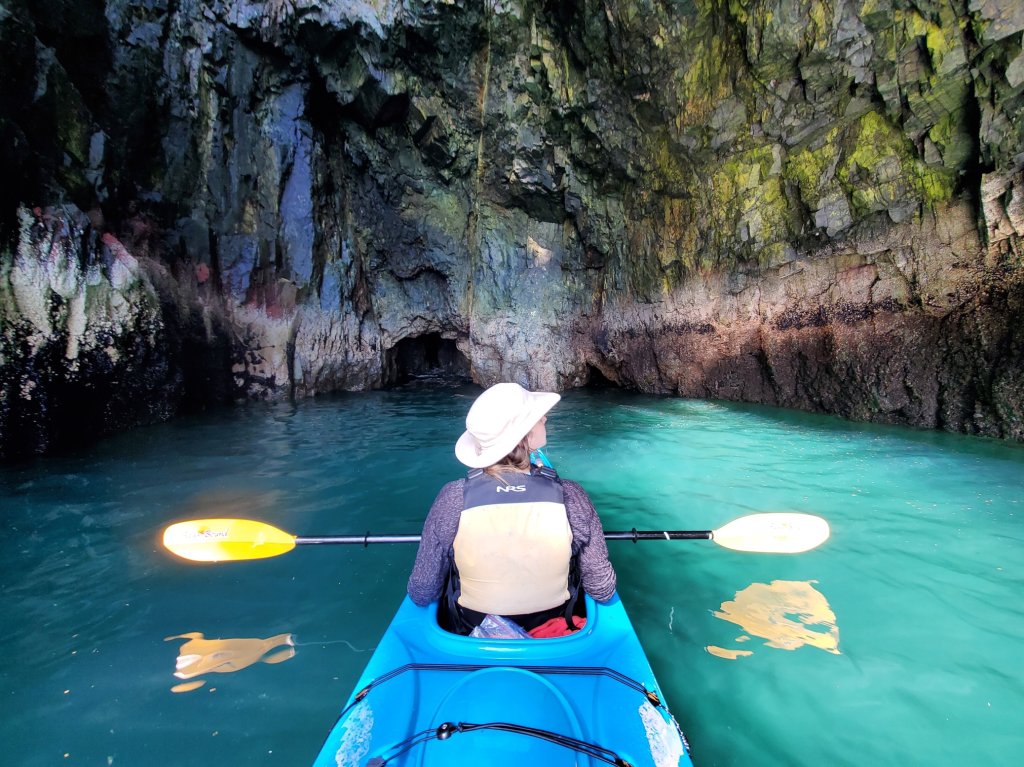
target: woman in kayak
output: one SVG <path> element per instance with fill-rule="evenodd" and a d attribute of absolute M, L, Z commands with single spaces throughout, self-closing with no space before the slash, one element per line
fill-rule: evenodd
<path fill-rule="evenodd" d="M 489 614 L 507 617 L 528 631 L 547 626 L 552 618 L 563 616 L 569 629 L 578 584 L 597 601 L 608 601 L 615 593 L 616 577 L 608 556 L 601 522 L 587 494 L 578 483 L 559 479 L 553 469 L 530 463 L 530 454 L 546 445 L 546 413 L 561 399 L 557 393 L 531 392 L 514 383 L 501 383 L 488 388 L 473 404 L 466 418 L 466 430 L 455 446 L 456 458 L 471 469 L 465 478 L 445 484 L 434 501 L 425 522 L 415 564 L 408 583 L 408 594 L 421 607 L 446 595 L 454 628 L 467 632 Z"/>

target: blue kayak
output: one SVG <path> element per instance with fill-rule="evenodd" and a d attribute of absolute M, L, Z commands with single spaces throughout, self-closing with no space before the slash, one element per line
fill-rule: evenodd
<path fill-rule="evenodd" d="M 512 764 L 539 767 L 604 764 L 661 767 L 692 766 L 684 736 L 666 706 L 648 661 L 618 595 L 603 605 L 586 596 L 587 625 L 572 635 L 546 639 L 482 639 L 448 633 L 437 624 L 438 604 L 420 607 L 406 597 L 379 644 L 316 759 L 314 767 L 342 767 L 398 765 L 448 766 Z"/>

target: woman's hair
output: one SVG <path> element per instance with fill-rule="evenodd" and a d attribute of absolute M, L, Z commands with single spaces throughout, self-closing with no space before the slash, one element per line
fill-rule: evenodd
<path fill-rule="evenodd" d="M 530 452 L 527 434 L 509 454 L 496 463 L 484 469 L 485 473 L 491 476 L 497 477 L 504 473 L 511 471 L 520 472 L 528 472 L 530 468 Z"/>

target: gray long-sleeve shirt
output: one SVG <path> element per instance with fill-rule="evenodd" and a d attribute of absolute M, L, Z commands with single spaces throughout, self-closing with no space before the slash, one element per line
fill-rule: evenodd
<path fill-rule="evenodd" d="M 408 594 L 417 605 L 424 606 L 440 597 L 444 584 L 448 553 L 454 541 L 463 509 L 463 492 L 465 479 L 446 483 L 435 499 L 427 516 L 415 562 L 407 587 Z M 578 549 L 582 584 L 585 591 L 598 601 L 606 601 L 613 596 L 616 586 L 615 572 L 609 560 L 602 526 L 598 515 L 588 495 L 578 483 L 561 479 L 568 520 L 572 532 L 574 549 Z"/>

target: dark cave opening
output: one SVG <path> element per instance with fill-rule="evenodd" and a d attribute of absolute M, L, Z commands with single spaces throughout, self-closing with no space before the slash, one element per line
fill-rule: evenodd
<path fill-rule="evenodd" d="M 586 388 L 593 389 L 618 389 L 623 387 L 615 381 L 610 379 L 599 369 L 592 365 L 588 365 L 588 374 Z"/>
<path fill-rule="evenodd" d="M 467 359 L 457 347 L 454 339 L 443 338 L 439 333 L 429 333 L 421 335 L 403 338 L 393 347 L 386 352 L 385 363 L 385 385 L 392 386 L 404 385 L 413 381 L 430 382 L 443 382 L 452 381 L 465 382 L 470 380 L 470 366 Z"/>

